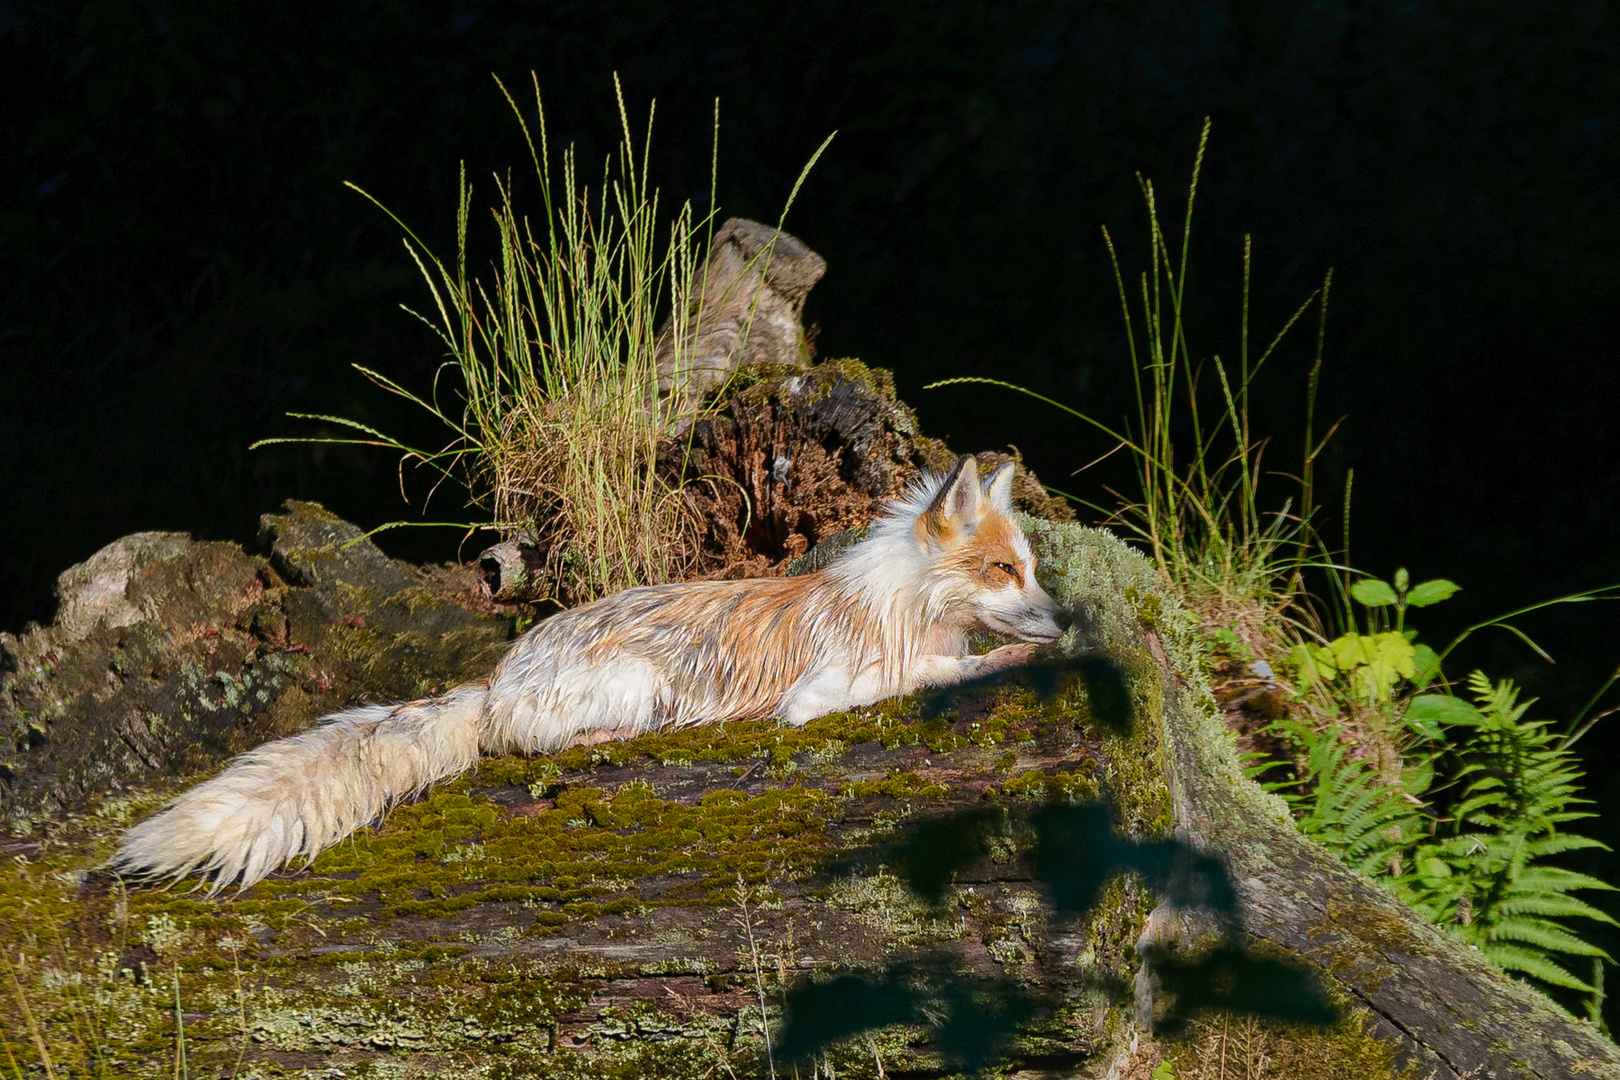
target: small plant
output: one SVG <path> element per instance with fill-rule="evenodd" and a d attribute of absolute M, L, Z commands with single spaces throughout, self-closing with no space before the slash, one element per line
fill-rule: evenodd
<path fill-rule="evenodd" d="M 1406 609 L 1430 606 L 1454 595 L 1460 588 L 1449 580 L 1437 579 L 1411 586 L 1408 572 L 1403 568 L 1396 571 L 1393 583 L 1369 577 L 1354 582 L 1348 594 L 1367 609 L 1365 633 L 1356 627 L 1352 615 L 1350 629 L 1326 644 L 1299 642 L 1288 654 L 1307 683 L 1321 686 L 1341 679 L 1356 700 L 1370 704 L 1390 701 L 1397 686 L 1405 680 L 1422 687 L 1439 673 L 1439 657 L 1429 646 L 1415 642 L 1416 632 L 1405 627 Z M 1387 612 L 1394 611 L 1393 626 Z"/>
<path fill-rule="evenodd" d="M 1372 763 L 1351 757 L 1350 737 L 1342 725 L 1335 724 L 1320 732 L 1299 720 L 1286 719 L 1273 724 L 1269 730 L 1288 739 L 1303 750 L 1305 757 L 1300 780 L 1266 785 L 1288 801 L 1300 829 L 1366 876 L 1398 875 L 1404 870 L 1407 849 L 1427 830 L 1417 797 L 1428 785 L 1428 775 L 1415 770 L 1403 786 L 1392 785 Z"/>
<path fill-rule="evenodd" d="M 1161 224 L 1155 187 L 1138 175 L 1148 213 L 1149 266 L 1129 290 L 1111 234 L 1102 232 L 1115 273 L 1136 399 L 1136 415 L 1122 429 L 1016 385 L 980 377 L 953 378 L 928 387 L 983 382 L 1024 393 L 1070 414 L 1104 434 L 1115 445 L 1103 457 L 1124 448 L 1135 459 L 1136 491 L 1128 495 L 1116 492 L 1112 509 L 1072 495 L 1067 496 L 1133 533 L 1189 604 L 1211 628 L 1240 625 L 1254 639 L 1288 621 L 1303 569 L 1318 560 L 1311 523 L 1315 510 L 1315 462 L 1337 425 L 1318 440 L 1314 427 L 1315 396 L 1322 363 L 1327 299 L 1333 274 L 1297 308 L 1257 356 L 1251 348 L 1249 316 L 1252 247 L 1245 237 L 1242 272 L 1243 302 L 1235 366 L 1216 355 L 1196 360 L 1183 317 L 1193 206 L 1211 125 L 1206 119 L 1194 163 L 1178 251 Z M 1299 497 L 1269 511 L 1262 508 L 1259 490 L 1265 441 L 1251 432 L 1249 403 L 1251 386 L 1279 346 L 1314 303 L 1319 317 L 1314 360 L 1307 382 L 1305 444 L 1299 474 Z"/>
<path fill-rule="evenodd" d="M 1615 888 L 1596 878 L 1547 864 L 1545 860 L 1577 849 L 1606 848 L 1601 842 L 1565 831 L 1567 823 L 1596 815 L 1579 808 L 1582 773 L 1564 737 L 1551 732 L 1548 722 L 1523 719 L 1532 702 L 1521 703 L 1511 681 L 1493 682 L 1477 671 L 1467 679 L 1472 703 L 1442 692 L 1413 697 L 1402 712 L 1409 740 L 1403 748 L 1401 780 L 1392 783 L 1368 762 L 1351 758 L 1349 740 L 1340 724 L 1319 732 L 1299 720 L 1281 720 L 1271 727 L 1305 754 L 1300 781 L 1269 785 L 1288 801 L 1302 830 L 1363 873 L 1378 878 L 1429 919 L 1459 935 L 1500 966 L 1546 984 L 1596 994 L 1596 986 L 1575 977 L 1559 960 L 1566 957 L 1609 958 L 1559 921 L 1575 916 L 1613 923 L 1607 914 L 1571 894 L 1578 890 Z M 1424 802 L 1437 791 L 1450 794 L 1450 807 Z M 1455 762 L 1436 784 L 1436 761 Z"/>
<path fill-rule="evenodd" d="M 766 994 L 763 981 L 763 968 L 760 951 L 755 935 L 752 915 L 749 905 L 752 894 L 739 870 L 733 894 L 738 911 L 735 917 L 736 923 L 744 932 L 749 949 L 749 958 L 754 977 L 760 1015 L 760 1028 L 764 1041 L 766 1062 L 771 1080 L 776 1080 L 775 1056 L 772 1044 Z"/>
<path fill-rule="evenodd" d="M 1564 739 L 1551 731 L 1549 722 L 1523 719 L 1534 701 L 1518 702 L 1519 690 L 1508 679 L 1494 683 L 1479 671 L 1467 679 L 1473 705 L 1455 698 L 1415 699 L 1411 707 L 1442 716 L 1460 734 L 1458 781 L 1464 785 L 1442 831 L 1413 851 L 1412 872 L 1398 880 L 1409 903 L 1476 946 L 1498 965 L 1550 984 L 1595 994 L 1596 988 L 1571 974 L 1554 957 L 1609 957 L 1566 928 L 1559 920 L 1576 916 L 1614 924 L 1612 917 L 1570 894 L 1581 889 L 1614 890 L 1614 886 L 1587 875 L 1545 864 L 1545 859 L 1575 850 L 1608 848 L 1599 841 L 1564 831 L 1568 823 L 1597 815 L 1580 808 L 1582 771 Z"/>

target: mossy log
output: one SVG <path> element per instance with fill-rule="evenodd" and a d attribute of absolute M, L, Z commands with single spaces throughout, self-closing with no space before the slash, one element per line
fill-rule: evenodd
<path fill-rule="evenodd" d="M 16 636 L 0 633 L 0 732 L 0 806 L 14 831 L 26 832 L 31 820 L 108 794 L 196 772 L 272 738 L 289 734 L 360 697 L 410 699 L 489 672 L 510 639 L 511 618 L 465 606 L 478 583 L 470 571 L 423 571 L 388 558 L 355 528 L 313 503 L 289 502 L 284 513 L 262 518 L 264 555 L 248 554 L 235 544 L 195 541 L 184 534 L 151 532 L 124 537 L 59 576 L 56 622 Z"/>
<path fill-rule="evenodd" d="M 13 794 L 12 836 L 0 842 L 0 942 L 43 1041 L 61 1059 L 86 1046 L 118 1075 L 172 1075 L 181 1026 L 190 1072 L 284 1077 L 349 1073 L 563 1077 L 765 1075 L 759 992 L 775 1020 L 783 987 L 836 970 L 876 968 L 910 953 L 948 954 L 965 970 L 1013 978 L 1050 1004 L 1005 1050 L 997 1076 L 1148 1075 L 1159 1051 L 1142 1035 L 1140 1005 L 1116 991 L 1140 975 L 1137 942 L 1208 929 L 1183 926 L 1130 880 L 1116 880 L 1099 906 L 1078 922 L 1053 922 L 1024 865 L 1008 851 L 961 879 L 946 910 L 923 907 L 881 866 L 831 878 L 819 868 L 913 818 L 960 808 L 1108 797 L 1125 832 L 1143 837 L 1174 830 L 1230 860 L 1246 934 L 1320 966 L 1351 1014 L 1330 1032 L 1273 1032 L 1310 1048 L 1291 1077 L 1407 1077 L 1620 1075 L 1614 1047 L 1354 875 L 1297 835 L 1280 806 L 1241 776 L 1203 676 L 1195 630 L 1146 561 L 1106 532 L 1032 519 L 1027 523 L 1048 591 L 1083 615 L 1058 651 L 1101 651 L 1123 670 L 1138 723 L 1125 735 L 1096 725 L 1084 685 L 1044 701 L 1016 683 L 959 696 L 937 710 L 915 699 L 829 716 L 797 730 L 765 722 L 721 725 L 531 758 L 499 758 L 429 793 L 303 867 L 218 899 L 126 886 L 99 869 L 120 828 L 266 728 L 265 713 L 310 718 L 333 697 L 401 696 L 483 660 L 493 641 L 437 655 L 433 640 L 501 624 L 495 616 L 445 613 L 444 589 L 366 549 L 351 528 L 304 507 L 296 527 L 278 526 L 270 560 L 244 555 L 270 606 L 238 605 L 233 578 L 203 561 L 221 588 L 205 587 L 172 550 L 179 597 L 214 615 L 195 638 L 125 587 L 136 620 L 116 628 L 105 614 L 47 630 L 51 659 L 11 669 L 0 709 L 11 728 L 69 717 L 106 671 L 112 634 L 144 626 L 220 687 L 272 653 L 313 665 L 232 718 L 191 757 L 161 759 L 113 784 L 27 787 L 57 793 L 26 812 Z M 948 1066 L 923 1030 L 893 1027 L 834 1049 L 826 1063 L 839 1076 L 941 1076 Z M 15 996 L 0 1000 L 0 1038 L 20 1061 L 39 1057 Z M 25 721 L 17 709 L 64 701 L 61 712 Z M 132 714 L 153 706 L 143 698 L 113 695 Z M 190 646 L 211 639 L 233 644 L 201 657 Z M 329 671 L 349 680 L 320 692 L 317 675 Z M 8 640 L 9 657 L 46 656 Z M 224 557 L 210 545 L 191 545 L 196 558 Z"/>

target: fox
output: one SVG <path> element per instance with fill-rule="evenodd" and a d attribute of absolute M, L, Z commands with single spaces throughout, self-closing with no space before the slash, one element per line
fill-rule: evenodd
<path fill-rule="evenodd" d="M 1013 511 L 1011 461 L 980 479 L 975 457 L 963 455 L 946 474 L 926 474 L 879 514 L 865 537 L 820 570 L 794 577 L 682 582 L 634 588 L 553 615 L 518 638 L 489 677 L 460 685 L 435 698 L 390 705 L 364 705 L 329 715 L 309 730 L 257 747 L 124 833 L 111 869 L 134 880 L 177 882 L 195 873 L 210 896 L 234 882 L 244 891 L 284 864 L 309 859 L 434 784 L 472 769 L 484 754 L 542 754 L 671 728 L 776 717 L 791 725 L 927 688 L 967 681 L 1029 663 L 1037 646 L 1060 638 L 1071 621 L 1036 580 L 1036 559 Z M 967 634 L 978 627 L 1017 639 L 984 654 L 970 653 Z"/>

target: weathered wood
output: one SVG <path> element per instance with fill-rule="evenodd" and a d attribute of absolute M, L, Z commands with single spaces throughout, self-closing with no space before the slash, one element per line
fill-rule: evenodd
<path fill-rule="evenodd" d="M 740 366 L 763 363 L 806 367 L 811 354 L 801 319 L 805 298 L 827 269 L 826 261 L 793 235 L 747 219 L 730 218 L 714 234 L 696 312 L 682 332 L 672 316 L 660 331 L 656 356 L 661 388 L 671 414 L 679 417 L 691 403 L 722 383 Z"/>
<path fill-rule="evenodd" d="M 507 647 L 511 620 L 472 612 L 447 596 L 414 567 L 389 559 L 356 528 L 314 504 L 290 501 L 284 513 L 263 518 L 268 559 L 227 543 L 196 541 L 180 533 L 142 533 L 122 538 L 60 576 L 60 611 L 54 624 L 18 635 L 0 634 L 0 732 L 0 808 L 13 830 L 28 831 L 30 821 L 129 786 L 165 782 L 294 731 L 360 697 L 407 699 L 487 673 Z"/>
<path fill-rule="evenodd" d="M 496 758 L 299 869 L 215 901 L 122 886 L 86 869 L 109 850 L 121 824 L 161 799 L 163 786 L 132 807 L 120 787 L 208 764 L 268 732 L 259 705 L 229 709 L 190 757 L 169 757 L 101 788 L 81 769 L 72 791 L 94 812 L 15 815 L 0 845 L 0 934 L 11 957 L 53 955 L 81 984 L 25 969 L 22 981 L 52 1032 L 70 1031 L 84 1005 L 50 1008 L 62 985 L 83 985 L 124 1012 L 100 1019 L 104 1052 L 124 1075 L 171 1075 L 173 980 L 178 971 L 192 1072 L 246 1062 L 306 1075 L 370 1065 L 434 1072 L 475 1066 L 527 1076 L 764 1074 L 755 980 L 764 980 L 773 1010 L 783 987 L 819 973 L 942 951 L 968 972 L 1012 977 L 1053 1003 L 995 1066 L 1000 1075 L 1150 1073 L 1151 1045 L 1134 1037 L 1131 1006 L 1106 990 L 1139 970 L 1132 943 L 1196 936 L 1210 927 L 1158 910 L 1129 882 L 1086 919 L 1054 924 L 1022 863 L 1007 850 L 959 879 L 950 907 L 930 912 L 876 866 L 828 880 L 816 868 L 911 817 L 1058 796 L 1111 798 L 1125 831 L 1145 835 L 1165 826 L 1229 860 L 1239 895 L 1241 932 L 1317 965 L 1424 1077 L 1620 1077 L 1616 1048 L 1299 836 L 1281 806 L 1242 776 L 1202 674 L 1194 628 L 1143 557 L 1100 531 L 1027 519 L 1047 589 L 1083 616 L 1062 649 L 1102 650 L 1125 670 L 1139 724 L 1127 739 L 1093 725 L 1083 689 L 1043 704 L 1015 687 L 973 693 L 932 717 L 924 702 L 900 702 L 784 729 L 768 723 L 707 727 L 532 759 Z M 306 507 L 275 524 L 271 562 L 176 564 L 171 536 L 127 583 L 71 610 L 104 609 L 87 637 L 52 637 L 49 657 L 9 640 L 8 721 L 53 699 L 82 702 L 134 634 L 173 639 L 172 686 L 228 687 L 270 656 L 298 666 L 288 689 L 266 691 L 274 709 L 339 697 L 394 697 L 420 674 L 432 633 L 500 649 L 484 621 L 447 611 L 414 573 L 349 540 L 356 530 Z M 838 1076 L 930 1075 L 944 1063 L 919 1032 L 895 1028 L 834 1051 Z M 146 671 L 129 667 L 112 696 L 128 714 L 164 720 L 139 693 Z M 1321 1075 L 1345 1075 L 1332 1047 L 1365 1038 L 1355 1017 L 1326 1043 Z M 0 999 L 1 1027 L 24 1031 L 11 1000 Z M 480 659 L 458 646 L 456 667 Z M 160 746 L 179 745 L 153 721 Z M 33 1045 L 0 1033 L 22 1055 Z"/>
<path fill-rule="evenodd" d="M 480 577 L 491 600 L 504 603 L 519 603 L 536 601 L 549 595 L 551 584 L 546 578 L 546 554 L 535 545 L 533 535 L 527 532 L 519 532 L 482 551 L 477 560 Z"/>

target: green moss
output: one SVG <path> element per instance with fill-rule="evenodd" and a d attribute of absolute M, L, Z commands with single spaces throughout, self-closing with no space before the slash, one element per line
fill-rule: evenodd
<path fill-rule="evenodd" d="M 892 798 L 903 799 L 944 795 L 950 790 L 947 785 L 929 781 L 912 771 L 902 772 L 892 772 L 882 781 L 862 781 L 845 784 L 839 795 L 844 798 L 856 798 L 876 796 L 887 796 Z"/>
<path fill-rule="evenodd" d="M 840 380 L 866 386 L 884 400 L 904 409 L 898 402 L 892 373 L 884 369 L 870 367 L 856 358 L 832 358 L 806 367 L 784 364 L 764 363 L 744 366 L 734 373 L 727 389 L 727 397 L 748 404 L 763 404 L 775 394 L 783 380 L 793 378 L 798 380 L 798 397 L 807 405 L 825 398 Z"/>
<path fill-rule="evenodd" d="M 828 823 L 837 819 L 826 791 L 795 786 L 752 796 L 725 788 L 709 793 L 696 806 L 662 799 L 641 783 L 612 793 L 584 786 L 565 789 L 551 809 L 502 821 L 495 806 L 455 790 L 441 791 L 416 804 L 397 809 L 379 832 L 367 832 L 321 855 L 310 868 L 317 881 L 267 881 L 256 889 L 256 896 L 329 887 L 333 895 L 360 898 L 375 894 L 387 916 L 438 917 L 483 903 L 520 901 L 535 905 L 560 905 L 563 913 L 586 919 L 627 909 L 585 905 L 625 881 L 681 874 L 681 883 L 637 897 L 635 904 L 691 903 L 722 899 L 738 874 L 754 882 L 810 869 L 821 855 Z M 473 875 L 447 845 L 447 841 L 476 839 L 483 852 Z"/>
<path fill-rule="evenodd" d="M 1050 775 L 1036 768 L 1009 780 L 1000 787 L 1002 793 L 1013 797 L 1046 801 L 1056 799 L 1075 801 L 1091 801 L 1097 799 L 1100 793 L 1097 782 L 1091 774 L 1075 772 L 1059 772 Z"/>
<path fill-rule="evenodd" d="M 603 766 L 621 766 L 648 759 L 664 765 L 687 765 L 763 760 L 767 768 L 780 769 L 799 758 L 839 759 L 851 746 L 875 742 L 886 748 L 923 745 L 942 754 L 973 745 L 988 747 L 1007 741 L 1029 741 L 1042 716 L 1034 698 L 1026 693 L 1003 702 L 984 719 L 973 721 L 959 735 L 946 717 L 919 719 L 915 701 L 900 699 L 849 712 L 831 714 L 796 728 L 771 721 L 737 722 L 654 733 L 631 740 L 573 748 L 554 755 L 531 758 L 509 757 L 483 762 L 475 782 L 486 785 L 543 786 L 568 773 L 587 772 Z"/>

